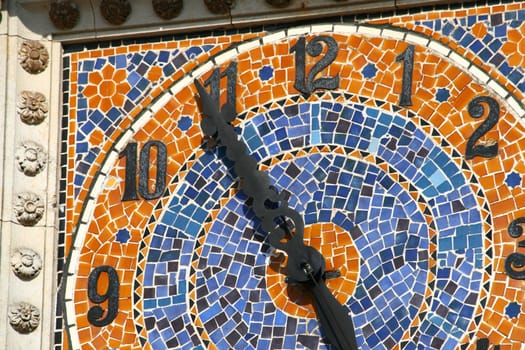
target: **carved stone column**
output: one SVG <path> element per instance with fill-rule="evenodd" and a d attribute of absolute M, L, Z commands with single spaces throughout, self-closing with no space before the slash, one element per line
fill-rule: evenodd
<path fill-rule="evenodd" d="M 32 15 L 35 7 L 19 1 L 4 3 L 0 21 L 0 82 L 0 138 L 0 157 L 2 164 L 0 172 L 0 290 L 4 302 L 0 303 L 0 349 L 53 349 L 55 300 L 56 266 L 54 261 L 55 249 L 55 207 L 57 182 L 56 159 L 59 136 L 58 135 L 60 78 L 53 81 L 53 77 L 61 77 L 60 45 L 54 44 L 44 32 L 32 32 L 31 23 L 48 23 L 50 18 Z M 22 23 L 21 16 L 32 17 L 33 21 Z"/>

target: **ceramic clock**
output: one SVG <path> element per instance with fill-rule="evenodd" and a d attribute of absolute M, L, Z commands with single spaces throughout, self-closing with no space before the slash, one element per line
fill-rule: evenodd
<path fill-rule="evenodd" d="M 358 349 L 522 349 L 525 336 L 525 197 L 522 176 L 525 165 L 525 113 L 514 90 L 497 72 L 486 70 L 483 61 L 472 59 L 456 46 L 415 31 L 371 23 L 349 24 L 313 23 L 309 25 L 228 35 L 221 34 L 156 44 L 150 50 L 109 54 L 107 60 L 78 54 L 68 62 L 77 75 L 69 82 L 78 90 L 69 104 L 73 137 L 64 144 L 70 161 L 64 222 L 65 258 L 61 292 L 63 311 L 63 342 L 74 349 L 335 349 L 324 325 L 320 325 L 309 290 L 287 275 L 288 254 L 272 245 L 254 209 L 255 200 L 243 189 L 237 169 L 220 140 L 206 136 L 201 122 L 205 117 L 197 86 L 202 85 L 217 111 L 229 105 L 230 117 L 224 120 L 281 197 L 304 221 L 304 242 L 322 254 L 326 268 L 326 287 L 352 320 Z"/>

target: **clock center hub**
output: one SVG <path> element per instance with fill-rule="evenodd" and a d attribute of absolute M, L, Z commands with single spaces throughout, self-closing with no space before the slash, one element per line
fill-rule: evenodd
<path fill-rule="evenodd" d="M 334 223 L 315 223 L 304 227 L 304 243 L 318 250 L 325 259 L 325 271 L 338 271 L 341 276 L 326 279 L 327 286 L 334 294 L 339 302 L 346 303 L 355 290 L 359 276 L 359 266 L 360 256 L 349 233 Z M 288 314 L 301 317 L 315 318 L 316 316 L 311 297 L 306 288 L 300 283 L 286 282 L 287 272 L 286 268 L 287 256 L 282 252 L 277 250 L 270 260 L 266 273 L 266 279 L 267 289 L 276 306 Z"/>

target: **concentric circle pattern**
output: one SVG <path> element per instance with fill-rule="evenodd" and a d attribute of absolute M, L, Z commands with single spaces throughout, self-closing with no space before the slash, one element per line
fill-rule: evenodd
<path fill-rule="evenodd" d="M 358 282 L 355 290 L 345 302 L 353 314 L 358 342 L 369 348 L 388 348 L 405 340 L 409 345 L 457 346 L 474 318 L 481 291 L 484 271 L 484 247 L 483 216 L 477 208 L 479 200 L 455 162 L 411 120 L 396 113 L 360 105 L 323 102 L 319 103 L 303 103 L 258 114 L 244 120 L 239 128 L 252 153 L 258 155 L 277 188 L 289 194 L 289 205 L 303 214 L 307 225 L 329 223 L 340 227 L 349 234 L 361 257 Z M 312 318 L 299 317 L 284 311 L 289 300 L 271 298 L 269 288 L 283 288 L 279 285 L 267 286 L 266 274 L 273 254 L 243 192 L 230 190 L 237 182 L 220 149 L 218 154 L 207 152 L 197 159 L 175 192 L 153 231 L 146 268 L 155 270 L 156 279 L 165 279 L 165 286 L 154 280 L 144 280 L 145 289 L 153 297 L 144 299 L 144 316 L 149 329 L 148 340 L 151 344 L 200 336 L 204 347 L 214 344 L 218 349 L 263 347 L 295 349 L 298 343 L 307 347 L 324 343 L 319 331 L 311 329 Z M 158 253 L 156 247 L 175 250 L 179 256 Z M 166 269 L 167 261 L 176 260 L 180 263 L 171 270 Z M 461 230 L 465 233 L 460 241 L 455 233 Z"/>
<path fill-rule="evenodd" d="M 522 268 L 515 263 L 525 254 L 524 237 L 510 223 L 524 217 L 525 109 L 520 102 L 523 90 L 519 57 L 506 61 L 497 49 L 504 44 L 506 50 L 520 43 L 515 33 L 525 30 L 522 4 L 478 7 L 474 10 L 440 11 L 382 19 L 372 23 L 317 23 L 265 32 L 260 28 L 237 33 L 209 33 L 190 38 L 164 37 L 153 43 L 120 44 L 69 52 L 63 64 L 68 71 L 71 95 L 65 98 L 68 117 L 64 119 L 62 201 L 59 275 L 64 316 L 57 316 L 57 325 L 64 325 L 55 335 L 70 350 L 120 349 L 124 350 L 203 349 L 331 349 L 303 287 L 286 278 L 286 254 L 271 246 L 223 146 L 203 137 L 201 123 L 203 116 L 195 81 L 202 83 L 219 105 L 234 99 L 237 114 L 226 116 L 260 168 L 305 221 L 305 242 L 322 252 L 329 272 L 326 286 L 351 315 L 360 349 L 390 349 L 477 350 L 486 346 L 521 350 L 525 333 L 525 293 Z M 473 148 L 491 147 L 491 155 L 469 157 Z M 484 107 L 480 117 L 470 106 L 474 103 Z M 398 23 L 404 30 L 378 23 Z M 310 45 L 324 49 L 318 56 Z"/>

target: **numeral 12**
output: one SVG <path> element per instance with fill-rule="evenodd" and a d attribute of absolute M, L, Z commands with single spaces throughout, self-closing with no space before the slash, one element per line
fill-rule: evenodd
<path fill-rule="evenodd" d="M 334 38 L 326 36 L 319 36 L 312 39 L 307 45 L 305 37 L 300 37 L 295 45 L 291 47 L 290 52 L 295 53 L 295 81 L 294 86 L 297 90 L 306 95 L 310 95 L 315 90 L 319 88 L 330 89 L 336 89 L 339 85 L 339 75 L 328 77 L 322 77 L 316 78 L 316 76 L 330 65 L 336 58 L 338 51 L 338 45 Z M 325 55 L 313 65 L 307 75 L 306 70 L 306 54 L 313 57 L 319 56 L 323 51 L 323 46 L 320 42 L 324 43 L 327 48 Z"/>

